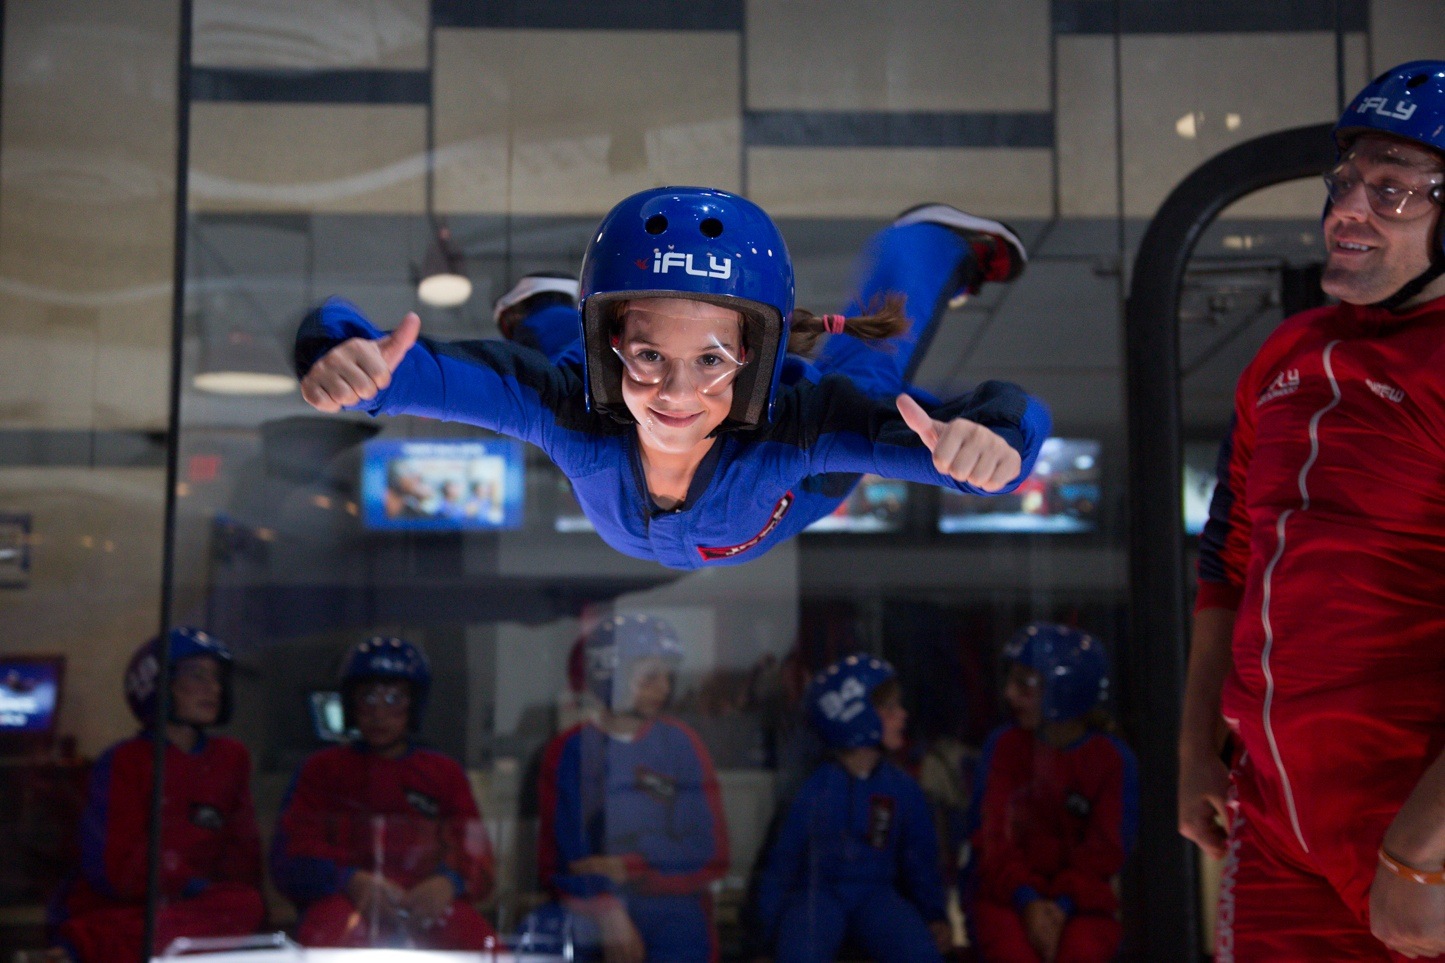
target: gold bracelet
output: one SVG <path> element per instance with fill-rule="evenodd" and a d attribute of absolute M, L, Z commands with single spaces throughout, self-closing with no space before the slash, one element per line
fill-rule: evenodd
<path fill-rule="evenodd" d="M 1392 873 L 1403 879 L 1420 884 L 1429 885 L 1445 885 L 1445 870 L 1437 871 L 1431 871 L 1419 870 L 1404 863 L 1392 856 L 1381 846 L 1378 851 L 1379 862 Z"/>

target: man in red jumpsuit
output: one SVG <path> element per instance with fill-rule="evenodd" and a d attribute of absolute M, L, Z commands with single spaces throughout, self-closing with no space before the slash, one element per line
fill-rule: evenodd
<path fill-rule="evenodd" d="M 1322 223 L 1327 255 L 1322 288 L 1342 303 L 1298 314 L 1282 322 L 1240 378 L 1232 428 L 1221 454 L 1220 482 L 1201 546 L 1200 579 L 1180 746 L 1180 832 L 1226 862 L 1219 906 L 1218 960 L 1392 960 L 1445 953 L 1445 719 L 1445 311 L 1445 250 L 1441 221 L 1445 179 L 1445 61 L 1417 61 L 1387 71 L 1354 98 L 1335 129 L 1341 160 L 1325 177 L 1330 200 Z M 1230 780 L 1220 759 L 1226 723 L 1239 748 Z"/>
<path fill-rule="evenodd" d="M 230 652 L 220 641 L 197 629 L 179 628 L 168 633 L 171 697 L 167 736 L 161 842 L 160 904 L 154 931 L 157 954 L 177 938 L 251 934 L 261 927 L 265 913 L 261 890 L 260 844 L 250 789 L 250 756 L 240 741 L 206 734 L 207 727 L 226 723 L 231 713 Z M 156 711 L 161 639 L 153 639 L 135 653 L 124 676 L 127 705 L 147 730 L 107 749 L 94 766 L 81 831 L 82 871 L 60 902 L 57 938 L 80 963 L 133 963 L 141 957 L 147 886 L 149 825 L 155 748 L 150 730 Z"/>
<path fill-rule="evenodd" d="M 493 871 L 491 846 L 463 768 L 448 756 L 413 745 L 410 735 L 420 724 L 432 678 L 421 649 L 401 639 L 377 637 L 362 642 L 350 654 L 342 670 L 341 691 L 348 726 L 360 734 L 353 743 L 321 750 L 303 763 L 284 800 L 272 854 L 272 873 L 278 887 L 302 910 L 297 939 L 306 946 L 349 947 L 395 946 L 434 949 L 479 950 L 493 946 L 495 932 L 471 904 L 491 890 Z"/>

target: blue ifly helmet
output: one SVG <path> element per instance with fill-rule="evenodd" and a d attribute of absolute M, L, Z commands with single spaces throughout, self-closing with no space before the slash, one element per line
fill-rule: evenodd
<path fill-rule="evenodd" d="M 431 673 L 427 657 L 419 647 L 405 640 L 394 637 L 373 636 L 360 643 L 347 655 L 340 674 L 339 684 L 347 729 L 356 728 L 352 704 L 354 691 L 362 682 L 392 680 L 404 681 L 410 684 L 409 726 L 414 731 L 420 728 L 431 684 Z"/>
<path fill-rule="evenodd" d="M 682 661 L 683 651 L 678 635 L 672 625 L 663 619 L 644 614 L 611 616 L 596 624 L 582 640 L 582 680 L 574 680 L 574 688 L 580 690 L 584 687 L 613 711 L 624 712 L 631 709 L 631 682 L 634 668 L 645 659 L 658 659 L 674 676 Z"/>
<path fill-rule="evenodd" d="M 222 688 L 220 708 L 214 725 L 223 725 L 231 718 L 233 704 L 231 676 L 233 657 L 228 647 L 220 640 L 199 629 L 188 627 L 176 627 L 165 636 L 169 646 L 169 669 L 173 679 L 176 667 L 182 660 L 198 657 L 208 657 L 217 660 L 221 671 Z M 151 725 L 155 713 L 160 674 L 160 636 L 145 643 L 133 655 L 124 674 L 125 697 L 131 712 L 143 725 Z"/>
<path fill-rule="evenodd" d="M 882 719 L 872 701 L 874 690 L 896 676 L 890 664 L 878 658 L 855 654 L 847 657 L 819 673 L 810 684 L 806 700 L 814 727 L 827 745 L 836 750 L 880 745 L 883 733 Z"/>
<path fill-rule="evenodd" d="M 1040 674 L 1041 714 L 1045 722 L 1062 722 L 1082 717 L 1107 699 L 1109 688 L 1109 660 L 1099 640 L 1077 629 L 1046 622 L 1034 622 L 1018 631 L 1006 645 L 1003 652 L 1005 662 L 1017 663 Z"/>
<path fill-rule="evenodd" d="M 1347 152 L 1355 139 L 1364 134 L 1377 133 L 1412 141 L 1445 157 L 1445 61 L 1421 60 L 1403 64 L 1382 73 L 1362 89 L 1344 111 L 1334 129 L 1335 140 L 1341 154 Z M 1379 305 L 1392 309 L 1409 300 L 1445 271 L 1445 216 L 1437 220 L 1430 251 L 1431 266 Z M 1437 193 L 1445 194 L 1445 188 L 1436 188 Z M 1325 209 L 1327 215 L 1330 207 L 1327 201 Z M 1436 196 L 1437 203 L 1445 198 Z"/>
<path fill-rule="evenodd" d="M 585 252 L 580 277 L 580 300 L 587 404 L 631 422 L 621 391 L 622 366 L 610 346 L 620 302 L 638 298 L 658 297 L 700 300 L 737 310 L 746 316 L 744 339 L 747 363 L 734 382 L 732 407 L 725 428 L 757 425 L 770 418 L 783 363 L 795 293 L 792 264 L 784 239 L 767 213 L 746 198 L 720 190 L 694 187 L 665 187 L 640 192 L 623 200 L 604 217 Z"/>

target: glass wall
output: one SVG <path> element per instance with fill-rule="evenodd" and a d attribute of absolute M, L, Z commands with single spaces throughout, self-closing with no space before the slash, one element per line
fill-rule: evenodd
<path fill-rule="evenodd" d="M 572 4 L 405 0 L 303 5 L 215 1 L 163 5 L 70 0 L 63 4 L 6 4 L 0 142 L 0 339 L 0 681 L 4 820 L 0 951 L 86 953 L 89 939 L 144 921 L 148 740 L 129 742 L 161 682 L 131 655 L 167 623 L 194 628 L 171 653 L 203 657 L 219 639 L 231 658 L 183 658 L 173 666 L 173 712 L 213 721 L 205 739 L 172 725 L 155 938 L 281 931 L 300 942 L 533 948 L 602 943 L 750 959 L 825 919 L 796 898 L 840 891 L 797 847 L 788 809 L 877 776 L 808 705 L 829 706 L 817 674 L 847 658 L 865 697 L 837 684 L 832 702 L 897 725 L 875 658 L 890 665 L 906 721 L 885 755 L 900 787 L 866 788 L 854 813 L 858 840 L 892 860 L 912 832 L 905 897 L 930 938 L 956 950 L 977 937 L 959 894 L 978 872 L 991 733 L 1029 710 L 1005 644 L 1031 622 L 1061 623 L 1125 663 L 1147 643 L 1129 635 L 1122 296 L 1142 229 L 1174 184 L 1227 146 L 1278 128 L 1330 119 L 1338 89 L 1417 52 L 1404 46 L 1414 0 L 1290 5 L 1290 12 L 1091 2 L 942 3 L 830 4 L 828 17 L 782 2 Z M 1024 274 L 942 308 L 911 379 L 932 397 L 953 398 L 992 378 L 1021 384 L 1053 412 L 1037 469 L 1014 494 L 989 500 L 877 477 L 806 484 L 840 504 L 806 531 L 738 565 L 675 569 L 610 548 L 582 507 L 616 494 L 573 465 L 570 479 L 541 448 L 453 420 L 320 412 L 303 402 L 294 377 L 297 326 L 328 296 L 344 297 L 382 331 L 417 310 L 423 337 L 442 343 L 503 338 L 492 305 L 531 271 L 575 276 L 601 215 L 634 190 L 695 183 L 746 194 L 773 215 L 791 251 L 800 308 L 838 312 L 857 292 L 860 255 L 902 210 L 931 201 L 1007 222 L 1030 254 Z M 1238 367 L 1280 313 L 1279 268 L 1310 248 L 1318 191 L 1308 186 L 1250 200 L 1221 219 L 1197 253 L 1183 303 L 1187 454 L 1218 440 Z M 1176 878 L 1134 839 L 1122 789 L 1116 818 L 1123 955 L 1141 959 L 1185 924 L 1148 919 L 1148 891 Z M 443 229 L 471 294 L 450 308 L 419 299 Z M 1118 670 L 1094 726 L 1126 743 L 1150 720 Z M 1170 759 L 1144 757 L 1144 807 L 1169 807 Z M 170 406 L 172 318 L 179 318 L 179 398 Z M 1261 85 L 1253 64 L 1294 63 L 1288 80 Z M 61 674 L 53 714 L 40 705 L 49 672 Z M 876 950 L 865 924 L 842 950 Z M 632 511 L 658 511 L 630 489 Z"/>

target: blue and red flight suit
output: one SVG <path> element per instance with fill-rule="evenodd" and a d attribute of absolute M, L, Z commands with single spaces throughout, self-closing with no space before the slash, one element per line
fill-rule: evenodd
<path fill-rule="evenodd" d="M 377 937 L 367 920 L 358 919 L 355 906 L 344 890 L 354 871 L 377 872 L 406 890 L 439 873 L 451 881 L 456 894 L 449 915 L 440 924 L 412 938 L 424 949 L 486 949 L 496 934 L 470 902 L 489 893 L 493 880 L 492 847 L 462 767 L 447 755 L 413 746 L 398 758 L 386 758 L 358 744 L 324 748 L 302 764 L 284 800 L 272 851 L 272 873 L 277 886 L 302 912 L 297 936 L 302 945 L 366 947 Z"/>
<path fill-rule="evenodd" d="M 1039 963 L 1020 914 L 1035 899 L 1054 900 L 1067 915 L 1055 963 L 1105 963 L 1115 958 L 1123 935 L 1115 880 L 1137 835 L 1139 797 L 1137 763 L 1131 749 L 1111 735 L 1091 731 L 1073 745 L 1058 749 L 1016 725 L 1007 725 L 991 734 L 978 765 L 979 778 L 975 792 L 978 826 L 973 838 L 968 905 L 969 926 L 981 960 L 991 963 Z"/>
<path fill-rule="evenodd" d="M 775 962 L 832 961 L 847 936 L 881 963 L 922 963 L 942 959 L 928 925 L 945 919 L 945 897 L 938 865 L 938 847 L 933 812 L 919 785 L 889 761 L 880 761 L 867 778 L 856 778 L 834 760 L 822 764 L 797 792 L 757 881 L 757 906 L 765 945 L 775 947 Z"/>
<path fill-rule="evenodd" d="M 266 915 L 261 888 L 260 842 L 250 787 L 250 756 L 244 745 L 234 739 L 200 733 L 195 748 L 189 752 L 169 743 L 166 751 L 160 863 L 160 906 L 154 926 L 155 948 L 162 951 L 174 938 L 241 935 L 259 931 Z M 87 804 L 81 826 L 81 873 L 64 897 L 56 935 L 81 963 L 132 963 L 141 957 L 149 860 L 148 843 L 155 746 L 151 738 L 140 734 L 106 749 L 92 770 Z"/>
<path fill-rule="evenodd" d="M 625 739 L 609 734 L 593 723 L 584 723 L 554 737 L 545 750 L 539 785 L 540 809 L 538 859 L 540 881 L 573 916 L 588 921 L 620 902 L 642 937 L 650 961 L 717 961 L 719 948 L 713 923 L 710 885 L 723 876 L 729 865 L 729 847 L 719 787 L 709 754 L 696 734 L 680 721 L 664 716 L 646 722 L 633 737 Z M 607 875 L 571 873 L 570 862 L 595 855 L 622 856 L 628 865 L 628 881 L 620 887 Z M 597 938 L 585 930 L 577 935 L 584 946 Z"/>

